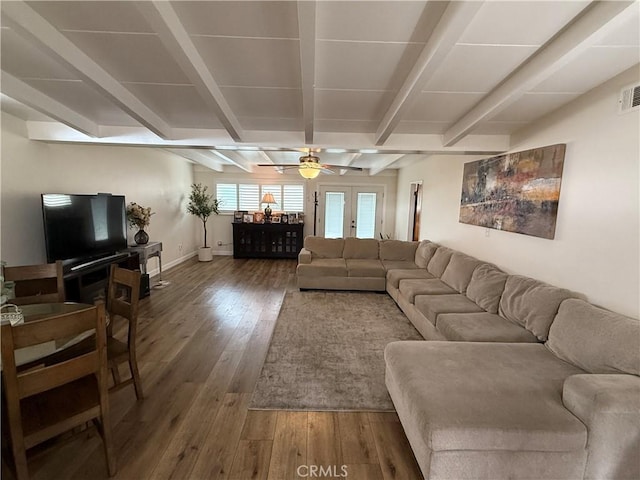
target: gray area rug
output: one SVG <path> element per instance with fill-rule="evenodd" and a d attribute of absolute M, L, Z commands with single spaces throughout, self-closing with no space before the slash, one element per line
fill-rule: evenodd
<path fill-rule="evenodd" d="M 351 410 L 394 411 L 393 406 L 384 382 L 385 367 L 383 353 L 386 344 L 399 340 L 422 340 L 421 336 L 387 294 L 362 292 L 290 291 L 285 296 L 270 344 L 267 356 L 250 404 L 250 409 L 321 410 L 347 411 Z"/>

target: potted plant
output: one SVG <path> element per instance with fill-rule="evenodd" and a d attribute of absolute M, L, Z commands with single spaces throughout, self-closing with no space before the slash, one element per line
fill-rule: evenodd
<path fill-rule="evenodd" d="M 200 261 L 211 261 L 213 257 L 211 248 L 207 244 L 207 228 L 206 226 L 208 218 L 213 214 L 219 214 L 220 200 L 213 198 L 213 195 L 207 194 L 208 187 L 201 184 L 192 184 L 187 208 L 187 212 L 198 217 L 203 222 L 204 236 L 204 243 L 203 247 L 199 248 L 198 255 Z"/>

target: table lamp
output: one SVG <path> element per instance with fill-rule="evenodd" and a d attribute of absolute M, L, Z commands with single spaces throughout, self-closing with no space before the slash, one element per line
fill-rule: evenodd
<path fill-rule="evenodd" d="M 270 209 L 270 204 L 275 204 L 276 202 L 272 193 L 265 193 L 263 196 L 261 203 L 265 204 L 266 202 L 267 206 L 264 211 L 265 217 L 265 222 L 270 222 L 272 211 L 271 207 Z"/>

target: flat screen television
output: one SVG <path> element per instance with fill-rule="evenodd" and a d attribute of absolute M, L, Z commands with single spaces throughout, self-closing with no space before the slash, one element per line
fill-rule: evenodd
<path fill-rule="evenodd" d="M 125 197 L 111 194 L 82 195 L 77 194 L 42 194 L 42 205 L 47 259 L 49 263 L 62 259 L 68 265 L 78 262 L 101 258 L 127 248 Z"/>

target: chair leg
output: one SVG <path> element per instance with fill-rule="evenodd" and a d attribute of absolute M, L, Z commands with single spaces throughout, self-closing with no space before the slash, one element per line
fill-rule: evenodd
<path fill-rule="evenodd" d="M 27 463 L 26 452 L 23 448 L 13 448 L 13 454 L 15 466 L 15 471 L 17 480 L 29 480 L 29 476 Z"/>
<path fill-rule="evenodd" d="M 114 386 L 120 384 L 121 380 L 118 365 L 116 364 L 110 368 L 114 382 Z"/>
<path fill-rule="evenodd" d="M 103 414 L 98 421 L 97 417 L 93 419 L 95 425 L 102 439 L 109 477 L 115 475 L 116 471 L 116 464 L 111 441 L 111 434 L 110 425 L 107 418 Z"/>
<path fill-rule="evenodd" d="M 132 352 L 129 359 L 129 364 L 130 370 L 134 385 L 137 400 L 141 400 L 144 398 L 143 393 L 140 377 L 135 356 Z"/>

